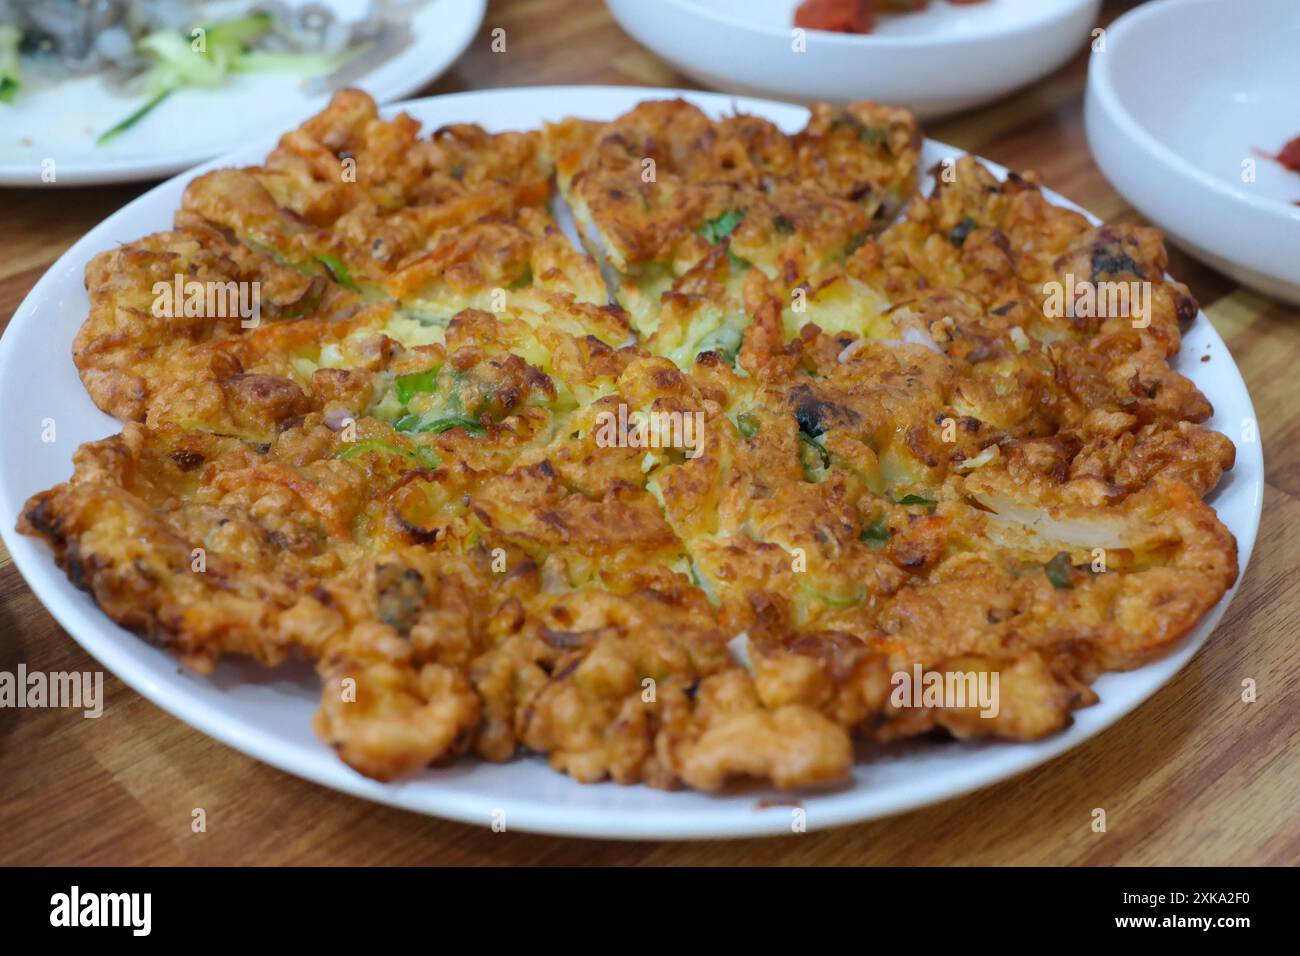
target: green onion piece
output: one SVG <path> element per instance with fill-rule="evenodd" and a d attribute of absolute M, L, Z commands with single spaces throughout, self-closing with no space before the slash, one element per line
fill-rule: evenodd
<path fill-rule="evenodd" d="M 1055 589 L 1072 589 L 1071 574 L 1072 569 L 1069 554 L 1065 552 L 1059 552 L 1044 567 L 1046 575 Z"/>
<path fill-rule="evenodd" d="M 485 434 L 485 428 L 478 422 L 471 419 L 460 417 L 445 417 L 426 421 L 422 415 L 408 414 L 397 421 L 394 426 L 397 431 L 403 433 L 426 433 L 439 434 L 455 428 L 463 428 L 472 435 L 479 436 Z"/>
<path fill-rule="evenodd" d="M 173 89 L 164 89 L 149 99 L 146 103 L 99 136 L 96 141 L 96 146 L 103 146 L 130 128 L 164 100 L 172 93 Z"/>
<path fill-rule="evenodd" d="M 880 550 L 890 541 L 892 534 L 887 515 L 882 512 L 868 525 L 863 528 L 858 539 L 874 550 Z"/>
<path fill-rule="evenodd" d="M 761 426 L 758 420 L 753 416 L 748 413 L 742 413 L 737 416 L 736 421 L 737 428 L 739 432 L 743 437 L 748 438 L 752 437 L 760 431 Z"/>
<path fill-rule="evenodd" d="M 395 383 L 395 391 L 398 401 L 403 405 L 407 405 L 416 394 L 435 392 L 438 370 L 437 368 L 398 377 Z"/>
<path fill-rule="evenodd" d="M 845 608 L 854 606 L 863 602 L 866 597 L 866 592 L 862 591 L 850 596 L 840 596 L 828 594 L 821 592 L 813 592 L 818 600 L 822 603 L 833 608 Z"/>
<path fill-rule="evenodd" d="M 322 254 L 314 256 L 316 260 L 326 268 L 331 278 L 347 289 L 357 292 L 358 288 L 345 264 L 338 258 L 332 255 Z"/>
<path fill-rule="evenodd" d="M 903 505 L 917 505 L 926 507 L 931 513 L 936 509 L 938 502 L 933 499 L 929 499 L 919 495 L 913 494 L 907 494 L 903 498 L 898 499 L 897 503 Z"/>
<path fill-rule="evenodd" d="M 21 63 L 19 55 L 19 48 L 23 33 L 14 26 L 0 23 L 0 102 L 13 103 L 21 86 Z"/>
<path fill-rule="evenodd" d="M 743 210 L 728 210 L 717 217 L 706 221 L 700 229 L 700 234 L 711 243 L 716 244 L 731 234 L 734 230 L 745 218 L 747 211 Z"/>
<path fill-rule="evenodd" d="M 440 463 L 440 459 L 434 450 L 428 446 L 420 445 L 414 449 L 415 459 L 420 466 L 427 469 L 434 469 L 438 467 Z"/>
<path fill-rule="evenodd" d="M 381 439 L 366 439 L 352 444 L 337 452 L 334 457 L 340 460 L 350 460 L 360 455 L 370 453 L 401 456 L 415 462 L 421 467 L 431 469 L 439 466 L 439 458 L 433 450 L 425 446 L 418 446 L 414 449 L 405 449 Z"/>
<path fill-rule="evenodd" d="M 830 467 L 830 457 L 826 450 L 816 441 L 801 431 L 797 433 L 799 441 L 799 455 L 805 478 L 810 481 L 818 480 L 818 474 Z"/>
<path fill-rule="evenodd" d="M 509 290 L 518 290 L 532 285 L 534 280 L 531 264 L 525 266 L 524 270 L 513 280 L 505 287 Z"/>
<path fill-rule="evenodd" d="M 382 443 L 377 440 L 365 440 L 365 441 L 349 443 L 348 446 L 336 452 L 334 457 L 339 460 L 349 460 L 362 454 L 387 450 L 379 447 Z"/>

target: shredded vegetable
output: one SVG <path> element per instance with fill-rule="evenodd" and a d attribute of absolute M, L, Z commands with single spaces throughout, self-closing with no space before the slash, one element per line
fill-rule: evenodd
<path fill-rule="evenodd" d="M 328 73 L 339 65 L 340 59 L 307 54 L 263 53 L 250 49 L 250 45 L 272 29 L 272 14 L 260 12 L 248 16 L 215 24 L 199 30 L 189 39 L 176 32 L 165 31 L 149 34 L 139 41 L 138 47 L 155 58 L 156 64 L 147 75 L 145 82 L 150 99 L 99 137 L 96 144 L 102 145 L 133 126 L 173 92 L 184 87 L 214 88 L 221 85 L 231 72 L 291 72 L 305 77 Z M 335 273 L 335 278 L 348 285 Z"/>
<path fill-rule="evenodd" d="M 314 2 L 293 7 L 276 0 L 126 0 L 0 0 L 0 108 L 42 84 L 22 81 L 26 65 L 36 67 L 28 76 L 83 76 L 94 73 L 143 102 L 98 136 L 97 144 L 109 143 L 144 119 L 173 92 L 184 89 L 215 89 L 239 74 L 277 74 L 303 77 L 308 91 L 316 95 L 350 84 L 412 43 L 410 14 L 426 0 L 413 0 L 397 16 L 385 8 L 372 8 L 357 19 L 344 22 L 329 8 Z"/>
<path fill-rule="evenodd" d="M 21 86 L 21 65 L 19 57 L 19 47 L 23 34 L 15 27 L 5 24 L 0 24 L 0 102 L 13 103 Z"/>

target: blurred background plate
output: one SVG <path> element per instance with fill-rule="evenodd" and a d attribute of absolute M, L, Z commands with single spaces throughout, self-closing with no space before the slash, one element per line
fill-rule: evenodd
<path fill-rule="evenodd" d="M 1300 176 L 1271 158 L 1289 141 L 1300 136 L 1300 0 L 1163 0 L 1131 10 L 1107 28 L 1105 50 L 1092 53 L 1085 102 L 1086 138 L 1100 168 L 1123 197 L 1192 254 L 1244 284 L 1297 305 L 1300 300 Z"/>
<path fill-rule="evenodd" d="M 43 89 L 21 92 L 12 105 L 0 104 L 0 186 L 84 185 L 135 181 L 171 175 L 275 130 L 288 130 L 323 107 L 330 95 L 306 93 L 301 77 L 263 73 L 232 75 L 217 89 L 184 88 L 171 95 L 131 129 L 104 146 L 96 146 L 96 137 L 146 101 L 144 94 L 132 97 L 113 90 L 101 75 L 73 78 Z M 411 14 L 412 43 L 353 82 L 382 103 L 408 96 L 433 81 L 459 57 L 474 37 L 485 14 L 487 0 L 429 0 Z M 364 17 L 370 0 L 323 0 L 343 21 Z M 54 159 L 55 180 L 50 184 L 42 180 L 43 163 Z M 289 6 L 302 7 L 304 0 L 293 0 Z"/>
<path fill-rule="evenodd" d="M 807 30 L 805 52 L 793 50 L 794 13 L 799 0 L 606 0 L 612 15 L 631 36 L 702 84 L 726 91 L 808 102 L 871 99 L 913 109 L 921 119 L 952 112 L 993 100 L 1053 71 L 1084 44 L 1096 22 L 1101 0 L 995 0 L 967 6 L 936 0 L 923 12 L 881 17 L 873 34 L 861 35 Z"/>

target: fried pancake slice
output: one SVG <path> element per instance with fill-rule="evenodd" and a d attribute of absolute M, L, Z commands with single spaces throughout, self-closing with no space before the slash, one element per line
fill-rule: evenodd
<path fill-rule="evenodd" d="M 230 366 L 225 378 L 254 371 L 239 358 L 270 349 L 247 348 L 249 341 L 265 334 L 271 326 L 299 321 L 312 324 L 311 340 L 320 339 L 322 326 L 345 321 L 361 310 L 360 297 L 322 278 L 304 275 L 200 222 L 186 222 L 187 228 L 160 233 L 97 255 L 87 266 L 86 283 L 92 311 L 74 341 L 73 355 L 85 385 L 98 406 L 123 421 L 143 421 L 151 414 L 169 414 L 160 396 L 180 363 L 192 371 L 187 381 L 217 377 L 205 365 L 221 354 Z"/>
<path fill-rule="evenodd" d="M 1165 277 L 1167 257 L 1159 232 L 1146 226 L 1120 225 L 1094 227 L 1083 214 L 1049 203 L 1035 183 L 1012 172 L 1002 182 L 974 158 L 963 157 L 950 166 L 936 169 L 934 191 L 911 199 L 901 219 L 884 231 L 878 242 L 865 243 L 848 259 L 848 273 L 881 292 L 894 303 L 932 300 L 936 295 L 969 303 L 987 322 L 1020 328 L 1030 338 L 1047 340 L 1088 338 L 1095 334 L 1133 327 L 1135 318 L 1170 357 L 1178 351 L 1179 330 L 1197 316 L 1197 306 L 1186 287 Z M 1080 289 L 1093 282 L 1149 282 L 1152 300 L 1147 315 L 1113 315 L 1052 314 L 1045 287 L 1052 283 Z"/>
<path fill-rule="evenodd" d="M 444 321 L 465 306 L 489 307 L 492 291 L 535 284 L 598 304 L 606 302 L 606 289 L 593 262 L 572 248 L 547 212 L 552 169 L 540 152 L 540 134 L 533 132 L 489 134 L 475 125 L 453 125 L 421 138 L 419 124 L 404 113 L 391 120 L 380 119 L 374 102 L 360 91 L 342 91 L 320 115 L 283 137 L 262 167 L 218 170 L 194 180 L 186 189 L 181 209 L 304 272 L 329 277 L 368 298 L 399 298 L 409 310 L 432 321 Z"/>
<path fill-rule="evenodd" d="M 753 779 L 784 788 L 833 785 L 851 774 L 856 746 L 928 733 L 1032 740 L 1066 727 L 1101 672 L 1142 666 L 1191 630 L 1237 580 L 1236 543 L 1205 500 L 1235 459 L 1231 441 L 1205 426 L 1214 411 L 1195 385 L 1169 366 L 1196 303 L 1164 273 L 1165 249 L 1151 229 L 1094 226 L 1014 173 L 1003 181 L 969 158 L 937 173 L 933 192 L 914 195 L 920 135 L 908 114 L 868 104 L 818 109 L 797 135 L 747 115 L 713 121 L 682 101 L 648 102 L 609 124 L 567 119 L 537 132 L 492 134 L 459 124 L 422 137 L 409 116 L 382 121 L 365 95 L 348 92 L 283 140 L 262 167 L 214 172 L 191 183 L 173 228 L 99 255 L 86 270 L 92 309 L 73 354 L 95 403 L 124 421 L 123 433 L 77 450 L 71 481 L 31 497 L 18 522 L 111 617 L 206 673 L 227 653 L 274 665 L 294 657 L 314 661 L 323 690 L 314 728 L 351 768 L 382 781 L 470 754 L 495 762 L 534 752 L 574 779 L 715 790 Z M 1145 283 L 1141 315 L 1054 309 L 1053 288 L 1078 283 Z M 999 682 L 995 707 L 971 698 L 913 701 L 899 697 L 899 675 Z M 618 304 L 609 303 L 597 262 L 568 243 L 551 212 L 552 180 L 612 277 Z M 255 323 L 231 300 L 214 313 L 208 293 L 255 284 L 261 297 Z M 635 416 L 669 425 L 610 436 Z M 188 283 L 203 300 L 186 312 Z"/>
<path fill-rule="evenodd" d="M 729 671 L 746 687 L 751 679 L 729 658 L 706 599 L 685 577 L 637 557 L 676 558 L 676 544 L 651 496 L 611 475 L 601 496 L 569 490 L 546 462 L 492 476 L 469 467 L 451 436 L 440 436 L 441 466 L 406 459 L 415 449 L 389 430 L 381 446 L 378 422 L 365 422 L 365 438 L 351 443 L 312 416 L 285 430 L 269 448 L 178 427 L 129 424 L 122 434 L 80 449 L 72 482 L 33 498 L 21 519 L 25 532 L 46 536 L 63 568 L 116 620 L 176 652 L 187 665 L 206 672 L 225 653 L 248 654 L 269 665 L 297 655 L 316 659 L 324 688 L 317 729 L 352 767 L 381 779 L 452 757 L 472 746 L 490 759 L 508 759 L 520 745 L 551 754 L 552 763 L 581 779 L 653 780 L 667 786 L 686 774 L 696 740 L 738 718 L 730 709 L 713 716 L 691 702 L 697 680 Z M 770 719 L 795 725 L 810 746 L 831 747 L 845 759 L 822 774 L 841 777 L 848 764 L 847 735 L 832 722 L 793 706 Z M 435 528 L 410 521 L 414 489 L 444 522 Z M 766 720 L 752 695 L 743 710 L 746 721 Z M 770 754 L 777 768 L 811 758 Z M 658 710 L 673 705 L 673 726 L 662 726 Z M 527 501 L 506 494 L 511 485 L 533 496 Z M 545 552 L 540 564 L 528 552 Z"/>
<path fill-rule="evenodd" d="M 818 106 L 804 129 L 790 136 L 762 118 L 739 114 L 714 121 L 684 100 L 646 102 L 608 124 L 571 119 L 544 127 L 545 149 L 555 166 L 558 186 L 590 251 L 603 263 L 620 302 L 631 311 L 637 330 L 648 334 L 656 326 L 659 296 L 718 247 L 726 253 L 733 287 L 753 268 L 789 287 L 853 249 L 889 222 L 915 187 L 920 150 L 920 133 L 910 113 L 863 102 L 841 109 Z"/>
<path fill-rule="evenodd" d="M 324 111 L 284 138 L 262 167 L 218 170 L 189 184 L 174 228 L 98 255 L 86 271 L 92 313 L 74 343 L 74 359 L 96 404 L 123 421 L 178 422 L 264 443 L 280 423 L 338 396 L 341 375 L 315 376 L 320 369 L 376 371 L 399 345 L 442 344 L 452 317 L 471 307 L 619 345 L 630 340 L 630 327 L 620 311 L 606 307 L 606 289 L 594 262 L 567 242 L 547 210 L 551 169 L 539 153 L 539 133 L 489 134 L 474 126 L 452 126 L 420 138 L 418 124 L 405 115 L 383 121 L 370 98 L 345 90 Z M 350 405 L 369 405 L 354 393 Z"/>

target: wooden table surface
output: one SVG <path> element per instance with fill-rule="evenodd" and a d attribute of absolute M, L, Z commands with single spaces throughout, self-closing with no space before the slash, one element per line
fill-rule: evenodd
<path fill-rule="evenodd" d="M 1294 652 L 1300 625 L 1300 313 L 1241 289 L 1225 277 L 1174 250 L 1169 271 L 1189 285 L 1240 366 L 1256 406 L 1267 466 L 1262 526 L 1241 590 L 1210 642 L 1171 683 L 1117 726 L 1045 766 L 975 794 L 887 820 L 776 839 L 699 843 L 603 842 L 500 833 L 389 809 L 339 794 L 265 766 L 196 732 L 107 674 L 105 714 L 87 721 L 77 711 L 0 709 L 0 863 L 49 864 L 779 864 L 1276 864 L 1300 862 L 1300 656 Z M 470 49 L 429 92 L 559 83 L 693 86 L 622 32 L 597 0 L 498 0 Z M 1081 118 L 1086 57 L 1082 51 L 1069 65 L 1031 88 L 983 109 L 928 126 L 927 133 L 1015 169 L 1037 168 L 1045 183 L 1108 220 L 1140 220 L 1097 170 L 1087 147 Z M 97 188 L 0 190 L 0 328 L 55 258 L 92 226 L 148 187 L 140 184 Z M 49 616 L 0 546 L 0 670 L 83 671 L 99 667 Z M 490 30 L 505 27 L 508 53 L 492 54 Z M 1242 703 L 1242 680 L 1257 681 L 1258 701 Z M 206 811 L 207 832 L 191 833 L 192 810 Z M 1106 833 L 1092 831 L 1093 809 L 1106 810 Z M 1114 19 L 1128 4 L 1109 2 L 1103 20 Z"/>

